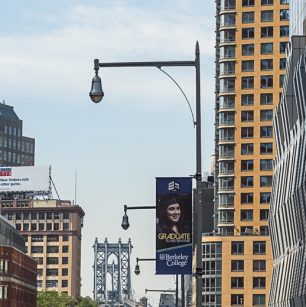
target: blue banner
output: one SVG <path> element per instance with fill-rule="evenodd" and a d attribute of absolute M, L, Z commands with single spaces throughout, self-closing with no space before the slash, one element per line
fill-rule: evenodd
<path fill-rule="evenodd" d="M 176 177 L 164 178 L 156 178 L 156 274 L 192 274 L 192 179 L 189 177 Z"/>

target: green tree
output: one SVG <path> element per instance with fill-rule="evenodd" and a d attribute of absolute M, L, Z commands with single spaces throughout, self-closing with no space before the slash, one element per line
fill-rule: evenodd
<path fill-rule="evenodd" d="M 61 294 L 55 291 L 40 291 L 42 292 L 38 292 L 37 299 L 37 307 L 62 307 L 73 306 L 77 306 L 78 302 L 78 300 L 65 294 Z"/>
<path fill-rule="evenodd" d="M 78 306 L 79 307 L 99 307 L 98 303 L 93 300 L 88 296 L 87 296 L 84 298 L 82 297 Z"/>

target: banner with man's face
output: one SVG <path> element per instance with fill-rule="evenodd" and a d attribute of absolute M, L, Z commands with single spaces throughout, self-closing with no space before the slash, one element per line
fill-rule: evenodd
<path fill-rule="evenodd" d="M 156 274 L 192 274 L 192 179 L 189 177 L 174 177 L 170 178 L 160 177 L 156 179 Z"/>

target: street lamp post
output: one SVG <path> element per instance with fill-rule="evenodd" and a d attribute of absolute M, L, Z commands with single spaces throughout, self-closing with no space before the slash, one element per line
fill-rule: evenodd
<path fill-rule="evenodd" d="M 130 226 L 129 221 L 127 214 L 127 210 L 129 209 L 130 210 L 147 209 L 154 209 L 157 207 L 155 206 L 143 206 L 133 207 L 129 207 L 126 205 L 124 205 L 124 214 L 122 220 L 121 227 L 125 230 L 127 230 L 129 227 Z"/>
<path fill-rule="evenodd" d="M 195 67 L 196 79 L 196 120 L 194 123 L 196 127 L 196 172 L 194 176 L 196 180 L 196 201 L 193 206 L 194 218 L 194 229 L 196 230 L 194 244 L 196 254 L 196 266 L 195 270 L 196 286 L 196 306 L 198 307 L 202 305 L 202 230 L 202 202 L 199 194 L 201 181 L 202 181 L 201 158 L 201 109 L 200 86 L 200 54 L 199 45 L 197 41 L 195 48 L 195 60 L 191 61 L 163 61 L 141 62 L 115 62 L 105 63 L 101 62 L 97 59 L 94 60 L 94 65 L 95 75 L 92 81 L 92 86 L 89 95 L 94 103 L 98 103 L 103 99 L 104 94 L 100 77 L 98 75 L 99 67 L 155 67 L 160 69 L 162 67 L 179 67 L 186 66 Z"/>

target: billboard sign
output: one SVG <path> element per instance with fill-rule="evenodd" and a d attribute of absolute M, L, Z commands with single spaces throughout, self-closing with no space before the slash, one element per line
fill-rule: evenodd
<path fill-rule="evenodd" d="M 192 274 L 192 179 L 189 177 L 178 177 L 166 178 L 156 178 L 156 274 Z"/>
<path fill-rule="evenodd" d="M 24 167 L 0 167 L 0 193 L 3 192 L 49 192 L 49 166 L 26 166 Z"/>

